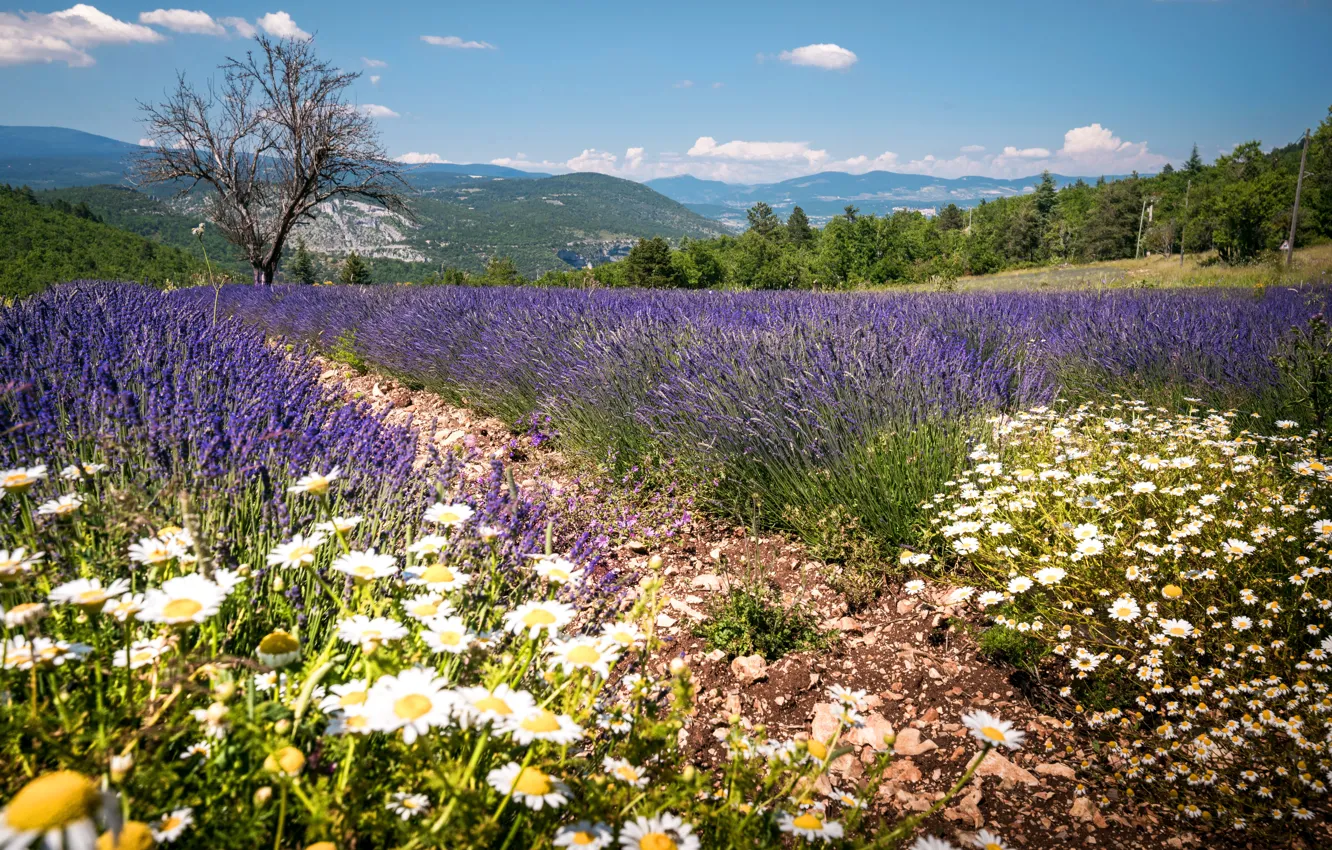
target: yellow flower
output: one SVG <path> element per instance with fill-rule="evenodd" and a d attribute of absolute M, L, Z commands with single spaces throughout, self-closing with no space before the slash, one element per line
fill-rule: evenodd
<path fill-rule="evenodd" d="M 299 659 L 300 653 L 300 645 L 299 640 L 286 631 L 276 629 L 261 640 L 256 651 L 257 656 L 261 663 L 270 668 L 280 668 L 286 666 Z"/>
<path fill-rule="evenodd" d="M 40 776 L 26 784 L 0 813 L 0 847 L 22 847 L 38 836 L 46 836 L 50 846 L 62 846 L 64 831 L 86 838 L 85 844 L 93 843 L 95 833 L 91 818 L 99 802 L 98 787 L 92 779 L 73 771 L 58 771 Z"/>
<path fill-rule="evenodd" d="M 268 756 L 264 763 L 265 770 L 274 773 L 282 773 L 292 777 L 298 776 L 302 772 L 306 762 L 305 756 L 298 748 L 291 746 L 281 748 Z"/>
<path fill-rule="evenodd" d="M 1162 589 L 1162 593 L 1165 598 L 1174 599 L 1181 597 L 1183 594 L 1183 590 L 1180 586 L 1173 584 L 1168 584 Z"/>
<path fill-rule="evenodd" d="M 150 827 L 146 824 L 138 821 L 128 821 L 121 826 L 118 838 L 113 837 L 111 832 L 105 833 L 98 838 L 96 845 L 96 850 L 148 850 L 155 844 Z"/>

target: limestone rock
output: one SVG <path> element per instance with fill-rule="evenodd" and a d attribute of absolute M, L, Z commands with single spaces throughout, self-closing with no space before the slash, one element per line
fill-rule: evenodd
<path fill-rule="evenodd" d="M 998 777 L 1004 786 L 1008 786 L 1019 783 L 1030 786 L 1039 784 L 1037 777 L 1030 772 L 1012 762 L 997 751 L 992 750 L 987 755 L 977 770 L 976 775 L 982 777 L 991 776 Z"/>
<path fill-rule="evenodd" d="M 742 685 L 749 685 L 760 680 L 767 678 L 767 664 L 761 655 L 753 655 L 736 657 L 731 664 L 731 672 L 739 680 Z"/>
<path fill-rule="evenodd" d="M 1043 763 L 1035 766 L 1034 770 L 1038 774 L 1049 776 L 1054 776 L 1071 780 L 1076 778 L 1076 774 L 1073 768 L 1065 764 L 1057 763 Z"/>
<path fill-rule="evenodd" d="M 894 745 L 894 752 L 899 755 L 913 756 L 918 755 L 937 749 L 937 745 L 933 740 L 923 739 L 920 730 L 908 727 L 898 732 Z"/>

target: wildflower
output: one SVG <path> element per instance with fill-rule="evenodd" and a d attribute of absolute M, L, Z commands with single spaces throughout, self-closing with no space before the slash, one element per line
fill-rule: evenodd
<path fill-rule="evenodd" d="M 325 535 L 317 532 L 307 537 L 299 534 L 295 535 L 291 540 L 274 547 L 267 557 L 267 565 L 287 568 L 293 568 L 307 566 L 313 563 L 316 551 L 327 539 Z"/>
<path fill-rule="evenodd" d="M 199 225 L 191 230 L 192 235 L 200 238 L 203 236 L 205 229 L 205 223 L 200 221 Z"/>
<path fill-rule="evenodd" d="M 364 705 L 368 697 L 369 685 L 364 679 L 357 679 L 341 684 L 331 686 L 327 695 L 323 697 L 319 704 L 319 708 L 326 713 L 334 713 Z"/>
<path fill-rule="evenodd" d="M 56 499 L 47 501 L 38 506 L 35 512 L 39 515 L 62 517 L 71 515 L 84 505 L 84 501 L 79 496 L 70 494 L 61 496 Z"/>
<path fill-rule="evenodd" d="M 429 800 L 424 794 L 416 794 L 405 792 L 395 792 L 386 807 L 391 812 L 398 816 L 401 820 L 406 821 L 416 816 L 424 813 L 430 809 Z"/>
<path fill-rule="evenodd" d="M 944 839 L 933 836 L 919 836 L 908 850 L 957 850 L 952 844 Z"/>
<path fill-rule="evenodd" d="M 978 604 L 983 608 L 998 604 L 1004 601 L 1005 597 L 1003 593 L 996 591 L 985 591 L 977 597 Z"/>
<path fill-rule="evenodd" d="M 316 531 L 331 533 L 347 534 L 363 522 L 363 517 L 359 515 L 350 517 L 334 516 L 331 520 L 318 523 L 314 527 Z"/>
<path fill-rule="evenodd" d="M 432 727 L 450 725 L 456 700 L 455 693 L 446 689 L 447 681 L 432 667 L 415 667 L 403 671 L 394 676 L 383 676 L 374 683 L 367 696 L 365 711 L 376 731 L 392 732 L 401 730 L 405 744 L 413 744 L 419 735 L 427 734 Z"/>
<path fill-rule="evenodd" d="M 626 621 L 607 623 L 602 630 L 602 637 L 626 649 L 639 647 L 646 638 L 645 632 L 635 623 Z"/>
<path fill-rule="evenodd" d="M 576 585 L 584 578 L 584 571 L 572 562 L 560 556 L 550 555 L 528 556 L 536 559 L 533 568 L 538 575 L 555 584 L 571 583 Z"/>
<path fill-rule="evenodd" d="M 0 550 L 0 585 L 13 584 L 23 577 L 29 574 L 33 569 L 44 557 L 44 553 L 34 553 L 29 555 L 24 547 L 20 547 L 12 550 Z"/>
<path fill-rule="evenodd" d="M 145 594 L 143 608 L 137 615 L 140 620 L 176 625 L 201 623 L 217 613 L 225 596 L 223 588 L 196 573 L 167 580 L 160 588 L 149 589 Z"/>
<path fill-rule="evenodd" d="M 475 636 L 471 633 L 461 617 L 447 617 L 429 620 L 427 630 L 421 632 L 420 637 L 433 652 L 440 653 L 462 654 L 471 646 Z"/>
<path fill-rule="evenodd" d="M 563 669 L 566 674 L 582 669 L 591 670 L 604 678 L 610 676 L 610 667 L 618 658 L 618 647 L 601 638 L 583 637 L 576 637 L 565 640 L 554 640 L 547 650 L 555 665 Z"/>
<path fill-rule="evenodd" d="M 136 640 L 129 647 L 119 648 L 113 656 L 113 666 L 134 670 L 153 663 L 169 649 L 169 645 L 165 638 L 157 638 Z"/>
<path fill-rule="evenodd" d="M 503 530 L 499 527 L 487 525 L 482 525 L 477 527 L 476 532 L 478 537 L 482 542 L 491 543 L 503 535 Z"/>
<path fill-rule="evenodd" d="M 192 808 L 175 809 L 152 826 L 152 833 L 155 843 L 168 843 L 176 841 L 188 826 L 192 825 L 194 821 Z"/>
<path fill-rule="evenodd" d="M 266 666 L 275 669 L 287 666 L 300 658 L 300 641 L 285 630 L 275 630 L 264 637 L 260 642 L 256 650 L 256 655 L 260 662 Z"/>
<path fill-rule="evenodd" d="M 443 535 L 435 534 L 421 536 L 406 549 L 410 553 L 420 555 L 437 555 L 443 552 L 448 546 L 449 538 Z"/>
<path fill-rule="evenodd" d="M 1222 546 L 1222 550 L 1227 554 L 1233 557 L 1239 557 L 1250 554 L 1256 551 L 1255 547 L 1244 541 L 1233 538 L 1229 538 Z"/>
<path fill-rule="evenodd" d="M 1048 586 L 1056 584 L 1066 577 L 1067 573 L 1064 569 L 1057 567 L 1047 567 L 1038 571 L 1034 574 L 1034 578 L 1042 585 Z"/>
<path fill-rule="evenodd" d="M 152 566 L 167 562 L 180 556 L 184 552 L 181 547 L 155 537 L 143 538 L 129 547 L 129 557 L 131 561 Z"/>
<path fill-rule="evenodd" d="M 1284 430 L 1292 429 L 1298 427 L 1298 422 L 1290 420 L 1278 420 L 1274 423 L 1277 428 Z"/>
<path fill-rule="evenodd" d="M 1243 616 L 1234 616 L 1230 621 L 1232 628 L 1233 628 L 1239 631 L 1246 631 L 1252 627 L 1252 621 L 1250 618 Z"/>
<path fill-rule="evenodd" d="M 469 505 L 458 503 L 446 505 L 441 502 L 437 502 L 426 510 L 424 517 L 424 521 L 450 528 L 461 525 L 471 519 L 475 512 Z"/>
<path fill-rule="evenodd" d="M 16 605 L 4 612 L 4 622 L 7 627 L 12 629 L 35 623 L 47 615 L 47 607 L 44 603 L 28 602 Z"/>
<path fill-rule="evenodd" d="M 816 809 L 811 809 L 799 815 L 784 813 L 779 817 L 778 825 L 780 830 L 805 839 L 826 841 L 841 838 L 844 832 L 841 824 L 826 820 L 822 812 Z"/>
<path fill-rule="evenodd" d="M 565 784 L 539 769 L 531 766 L 523 767 L 512 761 L 505 765 L 491 770 L 487 775 L 487 783 L 499 793 L 508 796 L 534 810 L 540 810 L 545 807 L 558 808 L 568 802 L 569 789 Z"/>
<path fill-rule="evenodd" d="M 557 847 L 579 848 L 579 850 L 602 850 L 610 844 L 613 839 L 611 831 L 604 824 L 585 821 L 580 821 L 571 825 L 563 826 L 557 831 L 553 843 Z"/>
<path fill-rule="evenodd" d="M 212 744 L 206 740 L 197 742 L 191 745 L 184 751 L 180 757 L 181 760 L 187 760 L 197 755 L 206 758 L 211 757 Z"/>
<path fill-rule="evenodd" d="M 1136 482 L 1130 488 L 1132 493 L 1137 494 L 1148 494 L 1156 492 L 1157 488 L 1155 484 L 1151 482 Z"/>
<path fill-rule="evenodd" d="M 338 637 L 342 640 L 360 645 L 363 650 L 377 648 L 380 644 L 400 639 L 408 634 L 407 630 L 399 621 L 385 617 L 371 617 L 359 614 L 338 623 Z"/>
<path fill-rule="evenodd" d="M 1136 619 L 1140 613 L 1140 607 L 1132 597 L 1124 596 L 1118 599 L 1107 610 L 1112 620 L 1128 623 Z"/>
<path fill-rule="evenodd" d="M 104 605 L 102 609 L 103 614 L 110 616 L 123 623 L 143 610 L 144 594 L 126 594 L 116 598 L 110 599 Z"/>
<path fill-rule="evenodd" d="M 641 788 L 646 787 L 650 776 L 644 771 L 624 759 L 615 759 L 608 756 L 604 758 L 602 767 L 605 773 L 615 779 L 632 787 Z"/>
<path fill-rule="evenodd" d="M 1019 749 L 1025 737 L 1025 733 L 1014 728 L 1012 723 L 1001 720 L 984 711 L 978 711 L 962 716 L 963 724 L 970 730 L 973 737 L 984 744 L 1005 746 L 1012 749 Z"/>
<path fill-rule="evenodd" d="M 381 578 L 390 577 L 396 573 L 396 558 L 388 554 L 378 554 L 374 548 L 364 551 L 353 550 L 342 555 L 333 561 L 331 567 L 350 576 L 359 581 L 366 582 Z"/>
<path fill-rule="evenodd" d="M 92 779 L 73 771 L 63 770 L 42 775 L 26 783 L 0 813 L 0 846 L 8 850 L 21 850 L 40 838 L 47 847 L 92 848 L 97 837 L 92 818 L 101 798 L 96 784 Z"/>
<path fill-rule="evenodd" d="M 129 581 L 125 579 L 118 579 L 104 587 L 99 578 L 79 579 L 62 584 L 53 589 L 48 597 L 51 602 L 59 604 L 74 604 L 89 611 L 98 610 L 104 607 L 107 601 L 122 595 L 128 591 L 130 586 Z"/>
<path fill-rule="evenodd" d="M 521 605 L 504 615 L 504 626 L 509 632 L 519 635 L 526 633 L 533 640 L 543 632 L 554 634 L 573 619 L 574 611 L 572 607 L 566 604 L 554 601 L 532 601 Z"/>
<path fill-rule="evenodd" d="M 1160 622 L 1162 633 L 1170 637 L 1183 638 L 1187 638 L 1193 633 L 1194 629 L 1191 623 L 1186 620 L 1180 619 L 1167 619 Z"/>
<path fill-rule="evenodd" d="M 38 482 L 47 478 L 47 468 L 43 464 L 26 468 L 22 467 L 8 470 L 0 471 L 0 488 L 7 493 L 23 494 Z"/>
<path fill-rule="evenodd" d="M 916 595 L 923 591 L 925 584 L 924 580 L 916 579 L 907 582 L 904 586 L 904 591 L 909 595 Z"/>
<path fill-rule="evenodd" d="M 1101 554 L 1104 550 L 1104 543 L 1098 538 L 1093 538 L 1079 541 L 1075 548 L 1077 555 L 1081 557 L 1089 557 Z"/>
<path fill-rule="evenodd" d="M 95 845 L 97 850 L 149 850 L 154 844 L 151 826 L 140 821 L 130 820 L 120 825 L 118 834 L 113 841 L 113 833 L 109 832 L 103 833 Z"/>
<path fill-rule="evenodd" d="M 982 829 L 978 833 L 973 841 L 974 846 L 980 850 L 1008 850 L 1008 845 L 998 836 L 988 830 Z"/>
<path fill-rule="evenodd" d="M 672 812 L 664 812 L 655 817 L 649 818 L 639 815 L 633 822 L 625 824 L 621 829 L 619 840 L 622 850 L 698 850 L 700 843 L 698 838 L 693 833 L 693 827 Z"/>
<path fill-rule="evenodd" d="M 1020 594 L 1031 588 L 1033 584 L 1032 580 L 1025 576 L 1018 576 L 1013 578 L 1008 582 L 1007 587 L 1008 591 L 1015 595 Z"/>
<path fill-rule="evenodd" d="M 434 592 L 424 593 L 403 601 L 404 612 L 410 617 L 420 622 L 426 623 L 435 618 L 442 618 L 451 616 L 454 610 L 452 604 L 444 600 L 440 594 Z"/>
<path fill-rule="evenodd" d="M 464 587 L 471 580 L 471 575 L 441 563 L 436 563 L 424 567 L 417 565 L 406 570 L 404 574 L 407 580 L 407 584 L 413 586 L 424 586 L 431 590 L 445 592 L 455 590 Z"/>
<path fill-rule="evenodd" d="M 309 494 L 317 496 L 326 496 L 332 482 L 340 476 L 340 467 L 335 467 L 326 474 L 313 472 L 298 479 L 294 486 L 288 487 L 288 492 L 294 494 Z"/>
<path fill-rule="evenodd" d="M 460 716 L 466 725 L 480 725 L 491 722 L 498 724 L 508 724 L 512 718 L 526 716 L 536 708 L 536 702 L 532 695 L 526 691 L 515 691 L 506 684 L 501 684 L 492 690 L 482 687 L 465 687 L 458 690 L 460 701 L 458 707 Z"/>
<path fill-rule="evenodd" d="M 1162 589 L 1162 596 L 1168 599 L 1175 599 L 1180 598 L 1183 594 L 1183 590 L 1179 585 L 1171 584 L 1167 584 Z"/>
<path fill-rule="evenodd" d="M 538 740 L 565 745 L 570 744 L 582 738 L 584 729 L 567 715 L 559 714 L 537 706 L 530 711 L 512 718 L 505 728 L 518 744 L 526 745 Z"/>
<path fill-rule="evenodd" d="M 93 475 L 101 472 L 107 469 L 107 465 L 100 463 L 88 463 L 80 466 L 72 464 L 64 467 L 60 472 L 60 477 L 65 480 L 70 481 L 74 481 L 81 480 L 86 474 Z"/>
<path fill-rule="evenodd" d="M 835 702 L 844 707 L 858 710 L 865 709 L 867 694 L 866 690 L 853 690 L 837 684 L 830 686 L 828 691 L 829 697 Z"/>

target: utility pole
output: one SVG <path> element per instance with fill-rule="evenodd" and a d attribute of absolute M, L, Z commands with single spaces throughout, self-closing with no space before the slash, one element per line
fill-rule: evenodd
<path fill-rule="evenodd" d="M 1135 260 L 1140 259 L 1141 240 L 1147 205 L 1148 201 L 1147 197 L 1144 197 L 1140 214 L 1140 222 L 1135 250 Z"/>
<path fill-rule="evenodd" d="M 1297 181 L 1296 191 L 1289 234 L 1287 242 L 1286 266 L 1292 265 L 1300 197 L 1309 142 L 1310 130 L 1306 128 Z"/>
<path fill-rule="evenodd" d="M 1184 217 L 1181 226 L 1180 240 L 1181 244 L 1180 267 L 1183 268 L 1185 249 L 1185 237 L 1187 225 L 1187 218 L 1189 206 L 1189 198 L 1191 191 L 1191 178 L 1186 185 L 1186 201 L 1184 211 Z"/>

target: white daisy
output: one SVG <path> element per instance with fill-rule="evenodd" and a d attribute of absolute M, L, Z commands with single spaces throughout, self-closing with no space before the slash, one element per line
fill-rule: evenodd
<path fill-rule="evenodd" d="M 43 560 L 45 554 L 40 552 L 28 554 L 26 548 L 21 547 L 11 550 L 0 550 L 0 585 L 16 583 L 20 579 L 30 574 L 35 566 Z"/>
<path fill-rule="evenodd" d="M 527 557 L 535 559 L 533 569 L 540 576 L 555 584 L 561 584 L 568 583 L 576 585 L 584 579 L 584 571 L 575 564 L 567 559 L 557 555 L 530 555 Z"/>
<path fill-rule="evenodd" d="M 1033 584 L 1032 580 L 1025 576 L 1016 576 L 1008 581 L 1007 588 L 1008 592 L 1015 595 L 1020 594 L 1031 588 Z"/>
<path fill-rule="evenodd" d="M 365 704 L 368 697 L 369 687 L 368 682 L 363 679 L 355 679 L 345 683 L 329 686 L 328 694 L 323 697 L 319 704 L 320 711 L 330 714 L 350 710 L 354 710 Z"/>
<path fill-rule="evenodd" d="M 469 583 L 471 577 L 470 573 L 463 572 L 443 563 L 436 563 L 426 566 L 417 564 L 404 571 L 407 584 L 413 586 L 424 586 L 431 590 L 446 592 L 462 588 Z"/>
<path fill-rule="evenodd" d="M 80 480 L 86 475 L 94 475 L 107 469 L 107 465 L 100 463 L 88 463 L 81 466 L 72 464 L 64 467 L 60 472 L 60 477 L 65 480 L 72 481 Z"/>
<path fill-rule="evenodd" d="M 358 644 L 363 648 L 376 648 L 382 643 L 395 641 L 408 635 L 407 629 L 398 621 L 388 617 L 373 617 L 359 614 L 338 623 L 338 638 L 348 642 Z"/>
<path fill-rule="evenodd" d="M 643 788 L 648 784 L 650 777 L 648 773 L 624 759 L 616 759 L 608 756 L 603 759 L 603 771 L 614 779 L 636 788 Z"/>
<path fill-rule="evenodd" d="M 83 506 L 84 500 L 75 494 L 61 496 L 56 499 L 44 502 L 35 510 L 38 515 L 61 517 L 72 515 Z"/>
<path fill-rule="evenodd" d="M 161 564 L 179 557 L 185 552 L 181 547 L 173 542 L 165 541 L 156 537 L 141 538 L 137 543 L 130 545 L 128 554 L 131 561 L 149 565 Z"/>
<path fill-rule="evenodd" d="M 1187 620 L 1179 619 L 1166 619 L 1160 621 L 1161 630 L 1164 635 L 1177 638 L 1187 638 L 1193 633 L 1194 627 Z"/>
<path fill-rule="evenodd" d="M 1140 607 L 1132 597 L 1124 596 L 1116 600 L 1107 610 L 1111 618 L 1120 622 L 1132 622 L 1140 615 Z"/>
<path fill-rule="evenodd" d="M 332 520 L 320 522 L 315 525 L 315 530 L 330 533 L 337 533 L 346 534 L 353 530 L 363 522 L 363 517 L 359 515 L 350 517 L 334 516 Z"/>
<path fill-rule="evenodd" d="M 420 622 L 427 622 L 433 619 L 449 617 L 455 612 L 451 603 L 444 600 L 441 594 L 434 592 L 427 592 L 402 601 L 404 612 L 410 617 Z"/>
<path fill-rule="evenodd" d="M 143 610 L 137 614 L 139 620 L 175 625 L 201 623 L 217 613 L 227 594 L 220 586 L 198 574 L 190 574 L 166 580 L 160 588 L 152 588 L 145 592 Z"/>
<path fill-rule="evenodd" d="M 1008 845 L 997 835 L 987 830 L 981 829 L 973 841 L 974 846 L 982 850 L 1008 850 Z"/>
<path fill-rule="evenodd" d="M 563 640 L 553 639 L 546 651 L 551 657 L 553 663 L 568 674 L 580 669 L 592 670 L 603 678 L 610 677 L 610 667 L 618 660 L 619 651 L 618 645 L 597 637 L 575 637 Z"/>
<path fill-rule="evenodd" d="M 527 745 L 538 740 L 564 745 L 570 744 L 582 738 L 584 730 L 571 717 L 553 712 L 539 706 L 521 715 L 512 716 L 504 728 L 518 744 Z"/>
<path fill-rule="evenodd" d="M 267 557 L 267 565 L 288 568 L 307 566 L 313 563 L 316 551 L 328 538 L 322 533 L 317 532 L 307 537 L 297 533 L 290 541 L 275 546 Z"/>
<path fill-rule="evenodd" d="M 649 818 L 640 815 L 634 821 L 623 825 L 620 832 L 619 840 L 622 850 L 699 850 L 700 844 L 698 837 L 693 834 L 693 827 L 672 812 L 664 812 L 655 817 Z"/>
<path fill-rule="evenodd" d="M 24 493 L 38 482 L 47 478 L 47 467 L 42 464 L 37 466 L 0 471 L 0 488 L 7 492 L 18 493 Z"/>
<path fill-rule="evenodd" d="M 635 622 L 621 621 L 607 624 L 603 626 L 601 636 L 606 639 L 626 649 L 635 648 L 642 645 L 646 638 L 645 633 Z"/>
<path fill-rule="evenodd" d="M 567 803 L 569 798 L 569 789 L 563 782 L 535 767 L 530 766 L 524 767 L 512 761 L 505 765 L 491 770 L 487 775 L 487 783 L 501 795 L 511 795 L 512 799 L 534 810 L 540 810 L 545 807 L 558 808 Z"/>
<path fill-rule="evenodd" d="M 421 639 L 433 652 L 459 654 L 467 651 L 474 643 L 476 635 L 471 632 L 462 618 L 454 616 L 432 619 L 426 623 L 426 629 L 420 632 Z"/>
<path fill-rule="evenodd" d="M 118 646 L 113 656 L 113 666 L 121 668 L 127 667 L 132 670 L 151 664 L 167 652 L 170 647 L 166 639 L 162 637 L 136 640 L 127 648 Z"/>
<path fill-rule="evenodd" d="M 357 580 L 366 582 L 393 576 L 397 572 L 395 556 L 387 554 L 378 554 L 374 548 L 364 551 L 353 550 L 343 554 L 333 561 L 331 567 L 352 577 Z"/>
<path fill-rule="evenodd" d="M 450 528 L 462 525 L 472 518 L 475 512 L 468 504 L 458 503 L 446 505 L 440 502 L 436 502 L 426 510 L 424 517 L 425 521 Z"/>
<path fill-rule="evenodd" d="M 430 810 L 429 800 L 424 794 L 403 792 L 395 792 L 386 807 L 391 812 L 397 815 L 401 820 L 406 821 Z"/>
<path fill-rule="evenodd" d="M 51 602 L 59 604 L 73 604 L 91 611 L 102 609 L 107 601 L 122 595 L 129 590 L 130 584 L 127 579 L 116 579 L 107 586 L 103 586 L 100 579 L 78 579 L 59 585 L 51 591 L 49 598 Z"/>
<path fill-rule="evenodd" d="M 553 842 L 556 847 L 578 848 L 576 850 L 602 850 L 613 841 L 613 834 L 604 824 L 585 821 L 580 821 L 573 824 L 560 827 L 555 836 Z"/>
<path fill-rule="evenodd" d="M 25 784 L 0 812 L 0 848 L 7 850 L 22 850 L 40 840 L 44 848 L 69 848 L 73 850 L 92 850 L 97 842 L 97 833 L 92 817 L 97 811 L 101 798 L 99 788 L 93 780 L 74 771 L 62 770 L 41 775 Z"/>
<path fill-rule="evenodd" d="M 465 726 L 478 726 L 493 722 L 499 726 L 507 725 L 516 718 L 528 716 L 536 707 L 536 701 L 528 691 L 514 691 L 506 684 L 501 684 L 492 690 L 484 687 L 466 687 L 458 689 L 459 702 L 458 707 L 459 715 Z"/>
<path fill-rule="evenodd" d="M 972 736 L 980 742 L 994 746 L 1000 745 L 1013 749 L 1019 749 L 1025 737 L 1025 733 L 1014 728 L 1012 723 L 1000 719 L 984 711 L 976 711 L 963 716 L 962 722 L 971 732 Z"/>
<path fill-rule="evenodd" d="M 781 831 L 790 833 L 804 839 L 827 841 L 843 837 L 843 828 L 841 824 L 826 820 L 823 813 L 816 809 L 810 809 L 797 816 L 790 813 L 783 813 L 779 819 L 779 827 Z"/>
<path fill-rule="evenodd" d="M 521 605 L 504 615 L 505 630 L 518 635 L 525 634 L 530 638 L 535 638 L 544 632 L 552 635 L 573 620 L 574 609 L 569 605 L 555 601 L 531 601 Z"/>
<path fill-rule="evenodd" d="M 1058 567 L 1047 567 L 1037 571 L 1034 575 L 1035 580 L 1042 585 L 1049 586 L 1057 584 L 1067 576 L 1067 572 L 1063 569 Z"/>
<path fill-rule="evenodd" d="M 168 843 L 173 842 L 179 838 L 186 828 L 194 823 L 192 808 L 183 808 L 174 810 L 152 825 L 152 833 L 155 843 Z"/>
<path fill-rule="evenodd" d="M 330 472 L 323 474 L 313 472 L 298 479 L 294 485 L 288 488 L 288 493 L 299 494 L 307 493 L 318 496 L 326 495 L 332 482 L 340 476 L 340 467 L 334 467 Z"/>
<path fill-rule="evenodd" d="M 432 727 L 450 725 L 456 700 L 454 693 L 446 688 L 448 682 L 432 668 L 415 667 L 403 671 L 394 676 L 384 676 L 377 680 L 369 691 L 364 711 L 376 731 L 391 732 L 401 730 L 405 744 L 413 744 L 419 735 L 427 734 Z"/>

